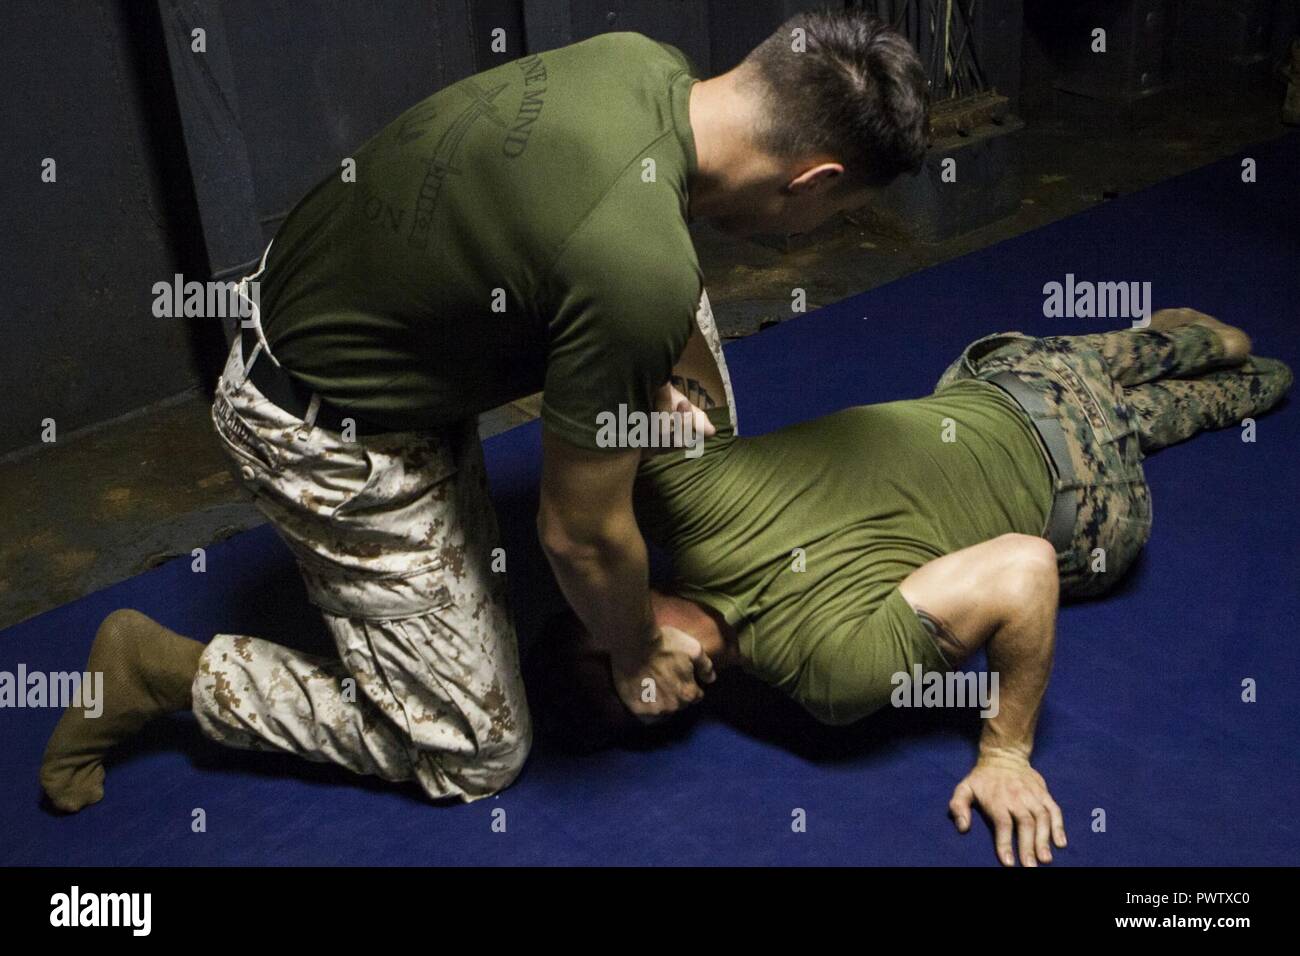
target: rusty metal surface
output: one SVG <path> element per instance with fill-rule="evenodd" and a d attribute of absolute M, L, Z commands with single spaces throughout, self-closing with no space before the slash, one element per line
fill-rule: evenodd
<path fill-rule="evenodd" d="M 1004 126 L 1010 114 L 1010 104 L 1006 97 L 990 90 L 957 99 L 942 101 L 933 105 L 931 109 L 931 138 L 933 142 L 950 138 L 967 136 L 983 125 Z"/>

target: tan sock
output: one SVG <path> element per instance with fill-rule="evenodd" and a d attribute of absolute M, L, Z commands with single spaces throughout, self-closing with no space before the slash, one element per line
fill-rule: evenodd
<path fill-rule="evenodd" d="M 163 714 L 189 708 L 192 682 L 205 644 L 183 637 L 134 610 L 117 610 L 104 619 L 96 635 L 85 671 L 103 674 L 102 712 L 92 718 L 80 707 L 68 707 L 47 744 L 40 771 L 40 783 L 54 806 L 66 812 L 75 812 L 103 798 L 104 755 L 112 747 L 137 733 L 148 721 Z"/>

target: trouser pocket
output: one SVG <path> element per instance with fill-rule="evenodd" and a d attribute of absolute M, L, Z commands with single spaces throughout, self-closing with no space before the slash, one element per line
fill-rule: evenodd
<path fill-rule="evenodd" d="M 225 393 L 219 388 L 211 410 L 214 428 L 227 454 L 232 459 L 244 483 L 252 484 L 276 472 L 280 465 L 279 457 L 271 445 L 258 437 L 254 429 L 235 408 Z"/>
<path fill-rule="evenodd" d="M 326 612 L 341 617 L 376 621 L 383 620 L 399 620 L 418 616 L 449 607 L 454 599 L 445 577 L 446 571 L 441 561 L 431 561 L 425 556 L 418 556 L 424 566 L 408 574 L 377 574 L 348 569 L 342 573 L 337 569 L 327 569 L 314 562 L 300 560 L 300 569 L 312 602 Z"/>

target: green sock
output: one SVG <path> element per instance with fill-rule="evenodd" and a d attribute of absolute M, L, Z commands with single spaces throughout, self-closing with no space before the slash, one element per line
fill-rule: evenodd
<path fill-rule="evenodd" d="M 54 806 L 66 812 L 75 812 L 103 798 L 104 756 L 109 749 L 138 732 L 148 721 L 163 714 L 190 707 L 191 686 L 204 645 L 173 632 L 135 610 L 118 610 L 106 617 L 96 634 L 85 671 L 103 674 L 102 712 L 90 717 L 82 707 L 68 707 L 47 744 L 40 771 L 40 783 Z"/>

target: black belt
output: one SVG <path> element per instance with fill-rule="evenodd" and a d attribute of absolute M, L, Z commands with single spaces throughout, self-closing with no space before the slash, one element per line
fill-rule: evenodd
<path fill-rule="evenodd" d="M 1076 476 L 1064 431 L 1057 416 L 1051 412 L 1040 394 L 1013 372 L 1001 371 L 984 379 L 995 384 L 1010 396 L 1026 413 L 1041 439 L 1059 481 L 1068 484 L 1075 483 Z M 1072 547 L 1077 516 L 1077 495 L 1074 486 L 1055 491 L 1044 537 L 1051 543 L 1059 554 L 1067 553 Z"/>
<path fill-rule="evenodd" d="M 309 388 L 299 382 L 266 355 L 264 348 L 258 355 L 247 378 L 268 400 L 285 412 L 306 422 L 314 397 L 317 402 L 316 415 L 310 424 L 341 435 L 350 424 L 355 435 L 372 435 L 394 430 L 369 423 L 350 412 L 346 412 L 321 398 Z M 255 330 L 241 324 L 240 335 L 242 355 L 245 365 L 258 344 Z"/>

